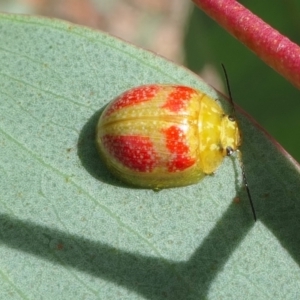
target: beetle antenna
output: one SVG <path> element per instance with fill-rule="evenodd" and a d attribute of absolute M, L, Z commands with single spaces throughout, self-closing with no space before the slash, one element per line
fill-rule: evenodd
<path fill-rule="evenodd" d="M 221 64 L 221 65 L 223 69 L 224 74 L 226 82 L 226 86 L 228 91 L 229 99 L 232 109 L 232 116 L 235 117 L 236 117 L 235 109 L 235 105 L 234 105 L 231 91 L 228 77 L 226 69 L 224 65 L 225 64 Z"/>
<path fill-rule="evenodd" d="M 256 214 L 254 206 L 250 192 L 249 185 L 248 187 L 248 182 L 246 177 L 244 165 L 242 159 L 242 155 L 241 151 L 237 150 L 238 158 L 242 172 L 243 182 L 247 192 L 248 197 L 252 211 L 253 217 L 255 222 L 257 219 Z M 236 118 L 235 108 L 232 96 L 228 78 L 227 72 L 224 65 L 222 64 L 221 64 L 225 76 L 226 82 L 229 98 L 232 108 L 232 117 Z"/>
<path fill-rule="evenodd" d="M 249 185 L 248 187 L 248 182 L 246 176 L 244 166 L 242 159 L 242 155 L 241 151 L 237 150 L 238 157 L 242 171 L 243 182 L 247 192 L 248 197 L 252 211 L 253 217 L 255 222 L 257 219 L 256 214 L 254 206 L 250 192 Z"/>

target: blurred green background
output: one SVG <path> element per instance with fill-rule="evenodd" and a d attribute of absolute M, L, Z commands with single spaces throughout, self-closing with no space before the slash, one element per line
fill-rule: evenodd
<path fill-rule="evenodd" d="M 225 92 L 223 76 L 220 64 L 225 64 L 228 73 L 234 101 L 262 125 L 296 160 L 300 163 L 300 91 L 267 66 L 258 58 L 202 12 L 191 1 L 173 0 L 39 0 L 0 0 L 0 10 L 6 12 L 41 15 L 63 19 L 105 31 L 144 48 L 149 49 L 180 64 L 184 65 L 198 74 L 218 89 Z M 264 20 L 298 44 L 300 44 L 300 0 L 262 0 L 258 1 L 248 0 L 241 0 L 240 2 Z"/>

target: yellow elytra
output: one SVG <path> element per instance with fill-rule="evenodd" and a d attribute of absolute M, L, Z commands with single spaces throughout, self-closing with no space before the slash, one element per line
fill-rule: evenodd
<path fill-rule="evenodd" d="M 172 85 L 153 84 L 136 87 L 125 92 L 109 103 L 101 115 L 96 130 L 96 141 L 99 152 L 111 172 L 121 180 L 135 186 L 156 189 L 184 186 L 196 183 L 206 175 L 214 172 L 222 162 L 224 157 L 237 150 L 241 142 L 239 129 L 235 119 L 225 114 L 220 105 L 213 99 L 204 93 L 191 87 Z"/>

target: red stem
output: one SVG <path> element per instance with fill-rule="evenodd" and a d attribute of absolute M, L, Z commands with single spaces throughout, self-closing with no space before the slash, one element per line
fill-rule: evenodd
<path fill-rule="evenodd" d="M 235 37 L 243 43 L 265 62 L 283 76 L 300 90 L 300 47 L 281 34 L 243 6 L 234 0 L 193 0 L 194 3 Z"/>

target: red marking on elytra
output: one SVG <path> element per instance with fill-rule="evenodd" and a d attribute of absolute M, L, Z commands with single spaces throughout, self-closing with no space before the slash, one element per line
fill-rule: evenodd
<path fill-rule="evenodd" d="M 134 171 L 145 172 L 151 172 L 156 165 L 158 157 L 153 144 L 149 137 L 137 136 L 120 136 L 106 135 L 102 137 L 102 142 L 107 151 L 108 151 L 109 155 L 114 157 L 121 163 L 125 166 Z"/>
<path fill-rule="evenodd" d="M 186 145 L 185 135 L 184 131 L 177 126 L 174 125 L 164 130 L 163 130 L 166 140 L 166 146 L 170 153 L 172 158 L 168 164 L 168 171 L 171 172 L 181 171 L 191 166 L 195 163 L 195 159 L 191 158 L 189 154 L 189 148 L 187 144 Z"/>
<path fill-rule="evenodd" d="M 164 105 L 162 107 L 167 109 L 170 111 L 174 112 L 178 112 L 186 108 L 187 105 L 192 96 L 195 94 L 195 90 L 189 87 L 183 86 L 177 86 L 172 88 L 175 89 L 169 94 Z"/>
<path fill-rule="evenodd" d="M 115 102 L 109 107 L 105 113 L 105 116 L 108 116 L 114 112 L 125 107 L 132 106 L 142 102 L 149 101 L 156 95 L 160 88 L 160 86 L 158 85 L 147 85 L 143 86 L 137 87 L 123 93 L 123 94 L 116 98 Z"/>

